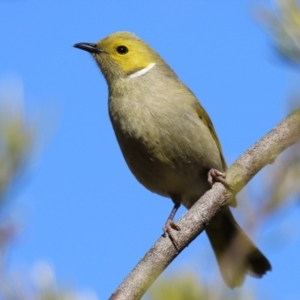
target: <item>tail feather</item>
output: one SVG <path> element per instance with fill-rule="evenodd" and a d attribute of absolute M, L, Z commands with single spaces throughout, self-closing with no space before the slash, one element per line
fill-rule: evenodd
<path fill-rule="evenodd" d="M 225 207 L 213 220 L 207 227 L 206 231 L 216 256 L 222 276 L 226 284 L 231 288 L 240 287 L 243 283 L 247 274 L 248 274 L 254 277 L 261 278 L 266 272 L 271 270 L 271 265 L 268 260 L 242 230 L 235 220 L 229 208 Z"/>

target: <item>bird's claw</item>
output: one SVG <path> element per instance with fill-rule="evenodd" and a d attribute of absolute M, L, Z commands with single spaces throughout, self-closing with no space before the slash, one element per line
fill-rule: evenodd
<path fill-rule="evenodd" d="M 212 185 L 216 182 L 220 182 L 224 184 L 226 186 L 228 185 L 225 179 L 225 174 L 216 169 L 213 169 L 213 168 L 209 170 L 208 175 L 208 181 L 210 185 Z"/>
<path fill-rule="evenodd" d="M 178 245 L 176 239 L 173 234 L 172 232 L 173 230 L 180 231 L 180 226 L 177 225 L 173 220 L 169 219 L 168 219 L 164 227 L 163 228 L 164 233 L 163 236 L 165 237 L 169 237 L 175 248 L 178 250 Z"/>

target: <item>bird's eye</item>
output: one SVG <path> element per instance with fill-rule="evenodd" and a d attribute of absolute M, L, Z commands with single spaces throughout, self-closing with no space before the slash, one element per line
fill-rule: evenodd
<path fill-rule="evenodd" d="M 118 53 L 123 55 L 127 53 L 129 52 L 127 51 L 129 51 L 127 47 L 123 45 L 121 45 L 116 48 L 116 49 Z"/>

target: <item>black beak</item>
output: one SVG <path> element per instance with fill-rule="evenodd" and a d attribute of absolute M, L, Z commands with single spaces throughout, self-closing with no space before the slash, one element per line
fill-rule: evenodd
<path fill-rule="evenodd" d="M 99 48 L 98 47 L 96 44 L 92 43 L 78 43 L 73 46 L 76 48 L 78 48 L 86 51 L 90 53 L 96 54 L 105 53 L 105 51 Z"/>

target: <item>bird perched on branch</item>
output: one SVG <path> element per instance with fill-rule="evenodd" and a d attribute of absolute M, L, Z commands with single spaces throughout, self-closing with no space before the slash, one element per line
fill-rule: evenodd
<path fill-rule="evenodd" d="M 109 92 L 109 113 L 116 137 L 128 166 L 138 181 L 151 191 L 172 199 L 174 206 L 164 228 L 166 234 L 176 243 L 172 234 L 173 230 L 180 230 L 173 219 L 177 210 L 181 204 L 189 209 L 211 186 L 208 181 L 217 180 L 222 181 L 223 173 L 226 169 L 226 165 L 219 140 L 210 118 L 193 93 L 182 83 L 174 72 L 160 56 L 148 45 L 134 34 L 127 32 L 117 32 L 96 43 L 78 43 L 73 46 L 91 53 L 107 81 Z M 223 279 L 228 286 L 232 288 L 242 285 L 246 274 L 261 278 L 267 271 L 271 270 L 271 265 L 267 259 L 245 234 L 235 220 L 228 206 L 225 206 L 205 229 L 215 253 Z M 234 199 L 230 204 L 235 207 L 236 203 Z"/>

